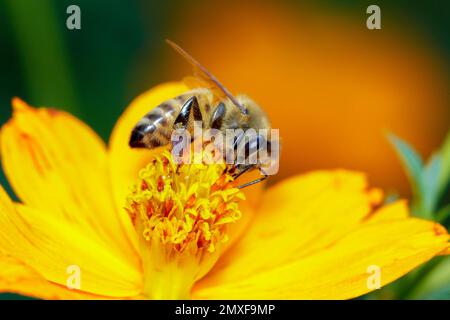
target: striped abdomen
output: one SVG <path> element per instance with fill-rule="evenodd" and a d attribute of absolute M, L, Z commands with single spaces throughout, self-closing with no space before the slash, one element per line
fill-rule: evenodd
<path fill-rule="evenodd" d="M 208 94 L 205 95 L 205 89 L 197 89 L 164 102 L 145 115 L 136 125 L 133 129 L 131 135 L 129 142 L 129 145 L 134 148 L 148 148 L 150 149 L 169 144 L 171 141 L 171 137 L 173 130 L 173 126 L 174 122 L 186 100 L 195 95 L 202 101 L 204 105 L 208 105 Z"/>
<path fill-rule="evenodd" d="M 173 123 L 182 106 L 178 99 L 171 99 L 161 104 L 145 115 L 136 125 L 133 129 L 130 138 L 129 145 L 134 148 L 154 148 L 168 144 L 170 141 Z"/>

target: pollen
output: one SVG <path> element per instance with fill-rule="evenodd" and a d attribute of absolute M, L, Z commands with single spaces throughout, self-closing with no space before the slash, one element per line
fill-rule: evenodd
<path fill-rule="evenodd" d="M 244 199 L 244 194 L 234 186 L 234 178 L 229 174 L 226 164 L 206 164 L 202 163 L 184 164 L 176 164 L 170 152 L 165 151 L 139 172 L 138 180 L 131 189 L 126 201 L 126 209 L 137 232 L 144 260 L 144 268 L 152 273 L 156 270 L 165 270 L 184 269 L 184 279 L 191 277 L 192 282 L 200 277 L 210 269 L 218 258 L 222 247 L 228 240 L 227 230 L 230 225 L 238 222 L 242 215 L 238 207 L 239 202 Z M 152 286 L 150 295 L 155 298 L 155 288 Z M 168 298 L 167 294 L 161 293 L 157 296 Z"/>
<path fill-rule="evenodd" d="M 238 221 L 241 217 L 241 213 L 238 208 L 238 202 L 244 199 L 243 193 L 233 186 L 233 178 L 227 172 L 225 165 L 213 164 L 175 164 L 169 151 L 164 153 L 140 171 L 138 180 L 127 199 L 126 209 L 135 225 L 140 223 L 143 232 L 142 236 L 149 242 L 155 237 L 163 244 L 171 245 L 175 251 L 182 252 L 189 249 L 193 254 L 205 250 L 211 252 L 215 250 L 216 244 L 226 241 L 226 229 L 228 224 Z"/>

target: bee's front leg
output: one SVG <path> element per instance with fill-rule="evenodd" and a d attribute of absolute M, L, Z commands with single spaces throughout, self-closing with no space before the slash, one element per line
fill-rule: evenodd
<path fill-rule="evenodd" d="M 268 178 L 268 176 L 261 167 L 260 159 L 255 158 L 260 149 L 265 147 L 266 139 L 262 135 L 258 135 L 253 139 L 246 142 L 242 149 L 245 153 L 245 163 L 241 164 L 237 163 L 239 159 L 234 160 L 236 161 L 234 168 L 234 174 L 233 176 L 235 180 L 245 173 L 253 170 L 258 169 L 263 176 L 263 177 L 244 184 L 237 187 L 240 189 L 250 186 L 263 181 Z M 258 160 L 256 163 L 249 163 L 249 161 L 252 157 Z M 240 144 L 246 141 L 240 137 L 238 144 L 242 145 Z"/>
<path fill-rule="evenodd" d="M 263 177 L 252 181 L 244 184 L 237 187 L 238 189 L 242 189 L 247 187 L 261 182 L 267 179 L 268 177 L 268 175 L 264 173 L 260 167 L 258 167 L 258 168 L 263 175 Z"/>

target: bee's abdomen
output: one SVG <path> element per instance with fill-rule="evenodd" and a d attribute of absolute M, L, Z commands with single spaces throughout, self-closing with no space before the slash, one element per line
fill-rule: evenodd
<path fill-rule="evenodd" d="M 130 147 L 135 148 L 147 148 L 152 149 L 157 147 L 166 145 L 170 142 L 173 124 L 175 119 L 181 108 L 180 97 L 166 101 L 146 114 L 136 125 L 133 129 L 131 135 L 129 142 Z"/>

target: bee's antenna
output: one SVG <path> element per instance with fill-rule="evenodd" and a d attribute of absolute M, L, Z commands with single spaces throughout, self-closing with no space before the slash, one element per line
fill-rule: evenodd
<path fill-rule="evenodd" d="M 172 41 L 166 38 L 166 41 L 170 46 L 187 60 L 196 70 L 200 70 L 203 75 L 211 81 L 232 101 L 235 106 L 239 108 L 242 114 L 247 115 L 248 111 L 246 107 L 239 103 L 236 99 L 227 88 L 226 88 L 218 81 L 216 77 L 203 66 L 188 53 L 178 45 Z"/>

